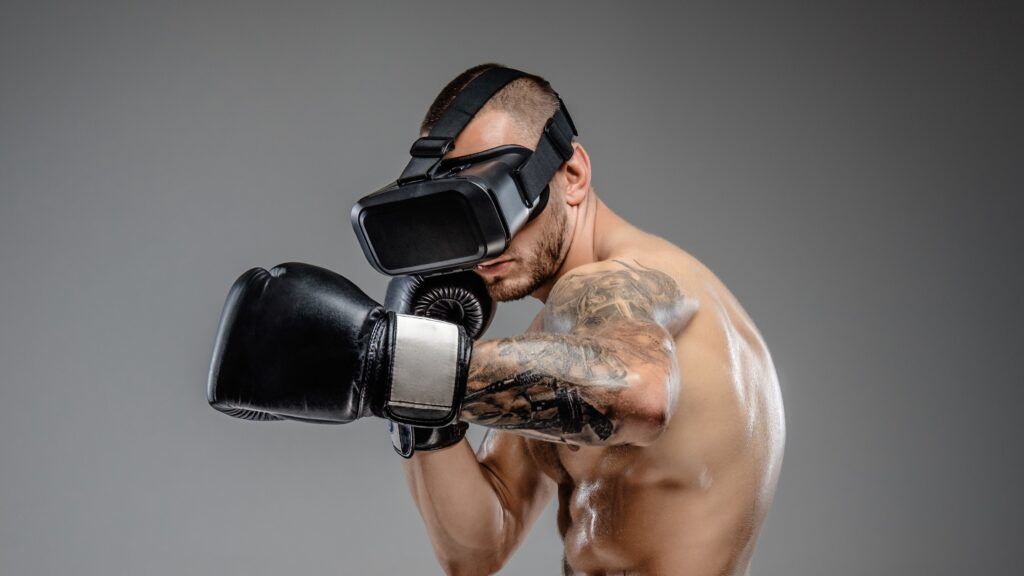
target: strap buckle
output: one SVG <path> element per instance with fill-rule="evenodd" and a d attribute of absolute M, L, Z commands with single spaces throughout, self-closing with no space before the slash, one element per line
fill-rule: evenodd
<path fill-rule="evenodd" d="M 561 110 L 556 115 L 549 119 L 543 130 L 543 136 L 551 143 L 554 150 L 561 158 L 563 162 L 568 161 L 573 155 L 572 138 L 574 131 L 571 119 Z M 572 132 L 568 133 L 563 129 L 563 125 L 557 121 L 561 115 L 566 121 L 567 126 Z"/>
<path fill-rule="evenodd" d="M 418 138 L 413 144 L 410 150 L 410 156 L 417 158 L 440 158 L 450 151 L 454 148 L 454 139 L 449 137 L 426 136 Z"/>

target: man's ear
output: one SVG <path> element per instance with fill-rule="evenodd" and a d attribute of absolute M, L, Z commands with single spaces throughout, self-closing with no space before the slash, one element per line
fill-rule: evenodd
<path fill-rule="evenodd" d="M 564 197 L 567 204 L 571 206 L 578 206 L 585 198 L 590 188 L 591 178 L 591 167 L 589 157 L 583 146 L 577 142 L 573 142 L 574 154 L 560 169 L 566 180 L 566 184 Z"/>

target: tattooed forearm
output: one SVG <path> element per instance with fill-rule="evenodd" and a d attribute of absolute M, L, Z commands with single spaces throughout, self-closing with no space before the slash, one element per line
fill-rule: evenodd
<path fill-rule="evenodd" d="M 597 443 L 607 440 L 616 429 L 617 397 L 625 388 L 632 372 L 623 361 L 623 355 L 612 350 L 617 344 L 578 336 L 535 333 L 502 340 L 483 342 L 475 348 L 469 376 L 468 392 L 463 404 L 463 418 L 494 428 L 522 430 L 528 436 L 577 443 Z"/>
<path fill-rule="evenodd" d="M 533 371 L 527 371 L 489 385 L 468 395 L 465 402 L 471 403 L 476 422 L 495 428 L 536 431 L 546 434 L 559 431 L 563 438 L 593 433 L 602 442 L 610 437 L 614 428 L 612 421 L 596 408 L 582 398 L 579 388 Z M 502 396 L 513 396 L 510 401 Z"/>
<path fill-rule="evenodd" d="M 676 372 L 673 341 L 668 329 L 685 322 L 680 313 L 687 308 L 675 282 L 663 273 L 636 265 L 620 262 L 596 273 L 568 275 L 552 292 L 544 309 L 545 331 L 478 343 L 473 353 L 466 398 L 463 405 L 463 418 L 489 427 L 516 430 L 528 436 L 577 444 L 605 443 L 630 423 L 659 417 L 651 414 L 652 398 L 671 398 L 668 388 L 675 385 Z"/>

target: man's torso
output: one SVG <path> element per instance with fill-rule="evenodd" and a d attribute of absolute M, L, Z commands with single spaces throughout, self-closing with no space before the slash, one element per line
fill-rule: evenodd
<path fill-rule="evenodd" d="M 785 434 L 780 393 L 771 357 L 755 327 L 730 292 L 706 267 L 684 252 L 657 237 L 635 231 L 625 235 L 612 259 L 629 260 L 672 276 L 685 296 L 700 306 L 690 322 L 674 336 L 680 375 L 679 397 L 665 432 L 649 446 L 580 447 L 531 439 L 526 441 L 536 465 L 558 485 L 559 505 L 558 525 L 564 541 L 566 562 L 578 574 L 740 574 L 746 570 L 758 531 L 774 492 Z M 543 318 L 539 316 L 530 330 L 544 330 Z"/>

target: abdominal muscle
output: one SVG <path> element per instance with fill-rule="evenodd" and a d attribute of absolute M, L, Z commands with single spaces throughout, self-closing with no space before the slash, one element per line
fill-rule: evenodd
<path fill-rule="evenodd" d="M 668 427 L 654 443 L 646 446 L 573 446 L 536 440 L 527 441 L 535 464 L 558 485 L 559 503 L 558 524 L 563 538 L 568 575 L 644 574 L 701 576 L 746 574 L 758 532 L 772 500 L 780 459 L 783 431 L 774 414 L 781 414 L 781 405 L 776 401 L 774 371 L 739 371 L 749 374 L 735 390 L 696 367 L 703 363 L 722 364 L 711 359 L 707 346 L 679 346 L 682 382 L 683 391 Z"/>
<path fill-rule="evenodd" d="M 755 490 L 724 478 L 713 480 L 710 473 L 695 461 L 683 466 L 682 473 L 666 474 L 660 466 L 650 464 L 658 447 L 583 447 L 574 451 L 565 446 L 531 440 L 532 451 L 539 464 L 559 485 L 558 527 L 564 543 L 567 574 L 577 575 L 644 574 L 675 574 L 700 575 L 742 574 L 748 562 L 754 535 L 761 516 Z M 579 474 L 589 467 L 589 474 Z"/>

